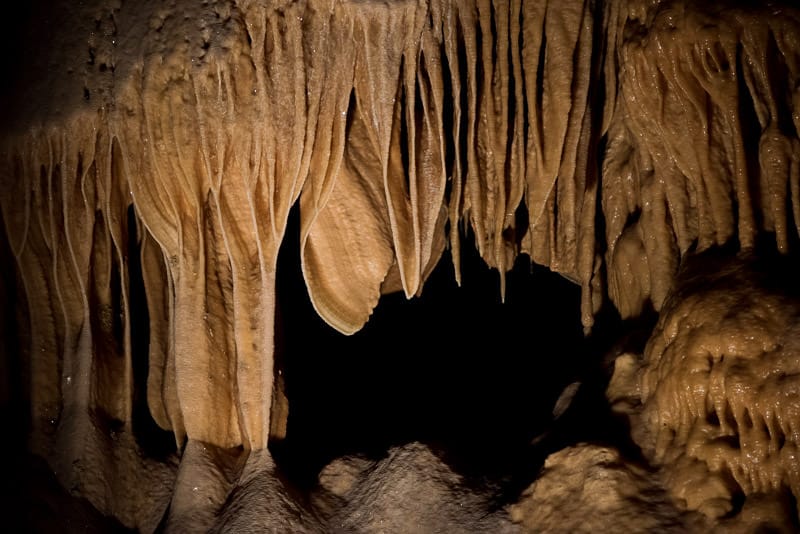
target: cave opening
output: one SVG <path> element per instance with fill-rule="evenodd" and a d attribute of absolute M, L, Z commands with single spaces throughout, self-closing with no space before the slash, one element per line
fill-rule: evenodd
<path fill-rule="evenodd" d="M 521 485 L 538 470 L 555 441 L 536 448 L 542 437 L 551 436 L 554 405 L 562 394 L 580 399 L 581 408 L 572 411 L 558 437 L 559 443 L 583 441 L 618 441 L 620 434 L 602 399 L 608 374 L 601 357 L 625 330 L 627 343 L 642 347 L 653 316 L 623 322 L 611 308 L 598 314 L 596 334 L 584 335 L 580 319 L 580 287 L 558 274 L 531 262 L 527 255 L 520 255 L 507 275 L 505 300 L 501 299 L 499 274 L 481 259 L 469 234 L 462 235 L 461 286 L 456 283 L 450 249 L 445 251 L 420 294 L 408 300 L 401 292 L 383 295 L 365 327 L 351 336 L 341 334 L 324 322 L 314 310 L 301 274 L 299 248 L 299 211 L 293 209 L 278 258 L 276 302 L 276 379 L 284 379 L 289 408 L 286 439 L 272 441 L 269 446 L 282 468 L 298 485 L 314 484 L 320 468 L 336 457 L 357 454 L 380 459 L 391 447 L 417 441 L 430 446 L 454 468 L 468 476 L 501 479 L 514 472 Z"/>

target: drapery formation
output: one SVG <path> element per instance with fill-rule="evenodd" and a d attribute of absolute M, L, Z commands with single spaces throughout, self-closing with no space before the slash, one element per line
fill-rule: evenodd
<path fill-rule="evenodd" d="M 800 117 L 798 113 L 798 10 L 791 9 L 701 7 L 675 1 L 629 19 L 624 26 L 628 38 L 617 32 L 614 60 L 618 65 L 618 82 L 607 104 L 616 108 L 608 117 L 607 144 L 603 162 L 601 203 L 604 224 L 609 294 L 624 316 L 635 316 L 648 297 L 658 311 L 672 282 L 679 259 L 691 248 L 700 251 L 735 240 L 744 248 L 753 247 L 763 232 L 773 235 L 779 250 L 788 251 L 800 227 L 800 188 L 798 132 Z"/>
<path fill-rule="evenodd" d="M 50 14 L 71 18 L 40 63 L 47 73 L 24 93 L 15 125 L 2 139 L 2 217 L 26 304 L 24 357 L 29 370 L 34 441 L 45 451 L 56 447 L 64 469 L 85 455 L 87 429 L 106 424 L 130 433 L 137 396 L 145 395 L 152 419 L 182 443 L 186 437 L 228 447 L 263 448 L 269 440 L 272 397 L 275 267 L 290 208 L 300 202 L 302 268 L 315 309 L 334 328 L 350 334 L 363 326 L 382 293 L 401 289 L 409 297 L 418 294 L 445 247 L 451 248 L 458 279 L 461 239 L 468 228 L 482 257 L 502 275 L 522 252 L 583 286 L 583 323 L 588 327 L 606 295 L 624 316 L 637 316 L 646 305 L 660 308 L 683 253 L 733 241 L 750 248 L 762 234 L 773 234 L 781 251 L 792 248 L 799 226 L 800 20 L 796 8 L 702 8 L 688 2 L 586 1 L 555 2 L 422 0 L 383 3 L 335 1 L 219 2 L 127 5 L 101 2 Z M 149 320 L 146 389 L 134 375 L 130 286 L 132 261 L 141 271 Z"/>
<path fill-rule="evenodd" d="M 400 2 L 387 5 L 346 4 L 334 8 L 329 31 L 336 50 L 330 105 L 341 113 L 324 131 L 327 137 L 333 129 L 336 151 L 325 148 L 323 169 L 313 167 L 301 199 L 303 269 L 315 308 L 334 327 L 349 334 L 363 327 L 383 290 L 402 289 L 408 297 L 418 293 L 446 243 L 452 248 L 457 279 L 462 222 L 470 227 L 482 257 L 501 274 L 501 294 L 504 274 L 520 251 L 575 280 L 591 281 L 594 255 L 594 196 L 598 181 L 588 167 L 592 127 L 590 100 L 591 71 L 599 54 L 592 46 L 600 13 L 594 4 L 577 2 L 555 7 L 543 3 L 437 2 L 430 3 Z M 591 322 L 591 309 L 584 318 Z"/>

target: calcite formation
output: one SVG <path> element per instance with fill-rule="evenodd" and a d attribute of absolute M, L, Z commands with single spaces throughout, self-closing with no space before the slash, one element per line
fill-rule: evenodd
<path fill-rule="evenodd" d="M 634 438 L 651 464 L 663 467 L 665 484 L 683 509 L 696 510 L 712 518 L 736 515 L 739 500 L 769 496 L 777 502 L 800 498 L 798 448 L 800 412 L 800 293 L 793 279 L 797 264 L 775 267 L 773 262 L 747 255 L 732 261 L 706 256 L 688 262 L 681 271 L 676 289 L 669 297 L 640 362 L 625 357 L 618 366 L 608 395 L 628 412 Z M 797 523 L 787 509 L 786 525 Z"/>
<path fill-rule="evenodd" d="M 130 527 L 153 530 L 168 506 L 165 496 L 129 500 L 136 488 L 156 484 L 170 495 L 173 481 L 183 481 L 177 457 L 155 458 L 138 439 L 140 425 L 153 424 L 174 436 L 175 444 L 261 451 L 285 432 L 285 405 L 273 379 L 276 262 L 291 207 L 299 205 L 302 270 L 314 308 L 332 327 L 347 335 L 360 329 L 387 291 L 416 296 L 446 247 L 452 252 L 456 280 L 463 235 L 468 229 L 482 258 L 503 276 L 520 254 L 565 276 L 583 288 L 582 321 L 588 332 L 602 303 L 611 302 L 624 318 L 662 307 L 685 255 L 724 243 L 747 250 L 771 238 L 782 253 L 796 249 L 800 219 L 800 10 L 791 5 L 629 0 L 526 2 L 520 0 L 282 1 L 234 0 L 92 1 L 36 3 L 31 34 L 21 34 L 26 58 L 5 101 L 0 149 L 0 210 L 19 293 L 20 359 L 26 372 L 32 449 L 49 459 L 63 485 Z M 763 457 L 780 466 L 763 472 L 745 458 L 729 468 L 746 491 L 798 482 L 778 436 L 793 445 L 790 403 L 768 416 L 757 402 L 777 402 L 780 391 L 758 401 L 756 391 L 717 413 L 721 435 L 729 431 L 728 410 L 740 427 L 747 413 L 769 437 Z M 768 368 L 790 363 L 791 353 L 771 345 Z M 672 387 L 667 369 L 649 386 L 656 392 Z"/>
<path fill-rule="evenodd" d="M 597 532 L 605 529 L 658 532 L 689 532 L 699 526 L 692 517 L 682 513 L 672 502 L 655 475 L 642 467 L 626 461 L 618 451 L 612 448 L 583 443 L 557 452 L 548 457 L 538 479 L 524 492 L 519 501 L 510 507 L 510 516 L 527 532 Z"/>

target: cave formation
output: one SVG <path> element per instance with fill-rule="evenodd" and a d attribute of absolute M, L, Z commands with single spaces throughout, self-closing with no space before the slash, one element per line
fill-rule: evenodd
<path fill-rule="evenodd" d="M 51 487 L 56 518 L 74 518 L 80 502 L 83 521 L 146 532 L 272 529 L 297 532 L 569 531 L 597 528 L 672 531 L 797 530 L 800 492 L 800 296 L 793 281 L 800 220 L 800 12 L 789 3 L 656 1 L 301 1 L 213 0 L 40 2 L 13 8 L 3 36 L 5 73 L 0 145 L 3 365 L 2 395 L 10 458 L 23 457 L 11 485 Z"/>

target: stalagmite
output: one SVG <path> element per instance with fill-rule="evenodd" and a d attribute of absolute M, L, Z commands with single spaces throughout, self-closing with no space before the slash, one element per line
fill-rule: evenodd
<path fill-rule="evenodd" d="M 22 365 L 28 378 L 31 450 L 48 459 L 61 484 L 132 529 L 155 531 L 170 505 L 182 515 L 193 499 L 183 486 L 212 459 L 251 452 L 244 489 L 233 479 L 211 499 L 220 508 L 229 489 L 237 502 L 263 483 L 283 494 L 258 477 L 274 467 L 266 451 L 272 427 L 283 438 L 285 411 L 274 410 L 276 270 L 291 208 L 299 206 L 299 259 L 310 298 L 319 316 L 344 335 L 362 330 L 384 294 L 400 291 L 409 299 L 422 294 L 427 279 L 448 249 L 456 279 L 461 284 L 461 254 L 469 235 L 483 260 L 498 272 L 500 298 L 505 298 L 507 273 L 521 254 L 582 286 L 582 323 L 587 333 L 607 301 L 624 320 L 667 309 L 648 349 L 648 369 L 640 385 L 648 424 L 662 424 L 649 446 L 662 464 L 687 448 L 715 474 L 726 473 L 748 496 L 787 486 L 800 499 L 800 472 L 797 467 L 798 415 L 790 389 L 770 386 L 779 373 L 788 384 L 797 348 L 784 338 L 766 346 L 771 320 L 794 332 L 776 310 L 759 302 L 734 302 L 754 308 L 723 325 L 732 345 L 696 331 L 690 344 L 674 316 L 695 301 L 674 298 L 675 277 L 687 256 L 718 246 L 750 251 L 766 246 L 787 254 L 796 253 L 800 224 L 800 9 L 780 4 L 704 5 L 678 0 L 539 1 L 503 0 L 297 1 L 223 0 L 130 3 L 112 0 L 93 0 L 76 6 L 64 1 L 32 7 L 44 33 L 29 37 L 18 83 L 7 92 L 0 143 L 0 213 L 17 283 Z M 170 435 L 177 449 L 156 457 L 141 438 L 143 424 Z M 755 378 L 722 359 L 741 345 Z M 719 453 L 716 441 L 739 431 L 741 454 Z M 712 515 L 727 507 L 680 495 Z M 741 323 L 760 325 L 753 339 L 742 339 Z M 153 484 L 160 488 L 146 497 L 128 498 Z M 191 451 L 192 464 L 181 465 L 180 452 Z"/>

